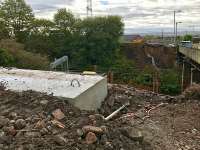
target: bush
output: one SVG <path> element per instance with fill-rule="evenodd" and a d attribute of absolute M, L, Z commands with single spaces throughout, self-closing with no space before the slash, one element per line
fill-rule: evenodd
<path fill-rule="evenodd" d="M 14 60 L 13 56 L 9 54 L 6 50 L 2 49 L 0 49 L 0 66 L 7 66 L 5 67 L 12 66 L 14 61 Z"/>
<path fill-rule="evenodd" d="M 114 73 L 114 80 L 119 83 L 125 83 L 127 84 L 133 81 L 136 75 L 135 66 L 134 62 L 126 59 L 126 58 L 121 55 L 118 55 L 116 59 L 114 64 L 110 70 L 112 70 Z"/>
<path fill-rule="evenodd" d="M 20 44 L 16 42 L 13 40 L 2 40 L 0 43 L 0 48 L 6 49 L 6 54 L 10 57 L 12 57 L 13 63 L 10 65 L 9 62 L 7 62 L 1 65 L 7 66 L 7 65 L 14 67 L 26 69 L 39 69 L 44 70 L 48 69 L 49 65 L 49 61 L 47 57 L 46 56 L 42 56 L 38 54 L 36 54 L 29 52 L 25 51 L 24 48 L 23 44 Z"/>
<path fill-rule="evenodd" d="M 176 72 L 178 71 L 172 70 L 166 70 L 168 71 L 163 71 L 161 74 L 161 88 L 160 86 L 161 93 L 166 94 L 175 95 L 180 94 L 181 90 L 180 79 L 180 75 Z"/>
<path fill-rule="evenodd" d="M 136 78 L 136 83 L 142 85 L 140 84 L 147 86 L 151 86 L 153 81 L 153 79 L 152 74 L 142 73 L 140 73 Z"/>
<path fill-rule="evenodd" d="M 137 83 L 139 85 L 149 86 L 151 87 L 153 83 L 153 76 L 154 68 L 147 66 L 146 65 L 143 69 L 138 72 L 136 77 L 135 79 L 135 83 Z"/>

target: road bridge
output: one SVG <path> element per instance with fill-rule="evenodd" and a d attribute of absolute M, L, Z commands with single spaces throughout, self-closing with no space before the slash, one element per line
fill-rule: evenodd
<path fill-rule="evenodd" d="M 187 84 L 188 80 L 190 85 L 194 83 L 200 83 L 200 47 L 199 49 L 198 45 L 195 45 L 191 48 L 183 47 L 179 47 L 178 52 L 178 57 L 182 65 L 182 89 L 184 89 L 184 86 Z"/>

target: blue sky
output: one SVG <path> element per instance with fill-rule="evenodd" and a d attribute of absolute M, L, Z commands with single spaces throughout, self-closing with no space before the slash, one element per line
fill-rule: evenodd
<path fill-rule="evenodd" d="M 94 15 L 118 15 L 122 17 L 125 24 L 125 33 L 139 33 L 160 32 L 162 29 L 166 32 L 173 32 L 173 10 L 180 10 L 183 12 L 177 13 L 177 21 L 183 22 L 179 28 L 182 31 L 190 31 L 194 30 L 194 25 L 196 30 L 200 30 L 200 0 L 93 0 L 93 10 Z M 36 17 L 41 18 L 47 18 L 52 19 L 57 9 L 62 8 L 66 8 L 71 10 L 76 16 L 81 17 L 86 17 L 86 4 L 87 0 L 25 0 L 33 9 Z"/>

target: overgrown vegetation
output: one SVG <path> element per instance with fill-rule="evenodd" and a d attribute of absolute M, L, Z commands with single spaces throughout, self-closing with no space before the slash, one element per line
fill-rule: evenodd
<path fill-rule="evenodd" d="M 13 65 L 14 61 L 14 57 L 11 55 L 5 50 L 4 49 L 0 49 L 0 65 L 7 66 L 5 67 Z"/>
<path fill-rule="evenodd" d="M 173 70 L 164 70 L 166 71 L 162 71 L 161 74 L 161 85 L 160 89 L 162 93 L 168 94 L 175 95 L 181 92 L 180 77 L 179 73 L 177 71 Z"/>
<path fill-rule="evenodd" d="M 0 47 L 3 49 L 0 49 L 0 66 L 15 67 L 19 68 L 34 69 L 41 69 L 45 70 L 48 69 L 49 65 L 49 61 L 47 57 L 46 56 L 42 56 L 39 54 L 34 54 L 30 52 L 25 51 L 24 48 L 23 44 L 20 44 L 16 42 L 13 40 L 1 40 L 0 43 Z"/>

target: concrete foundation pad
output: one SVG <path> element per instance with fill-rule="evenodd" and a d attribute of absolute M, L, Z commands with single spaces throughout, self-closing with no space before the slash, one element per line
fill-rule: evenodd
<path fill-rule="evenodd" d="M 45 71 L 33 70 L 11 69 L 0 68 L 0 82 L 5 83 L 5 88 L 14 91 L 19 91 L 19 92 L 31 90 L 44 93 L 65 99 L 67 100 L 77 107 L 83 110 L 95 110 L 99 108 L 102 101 L 106 98 L 107 94 L 107 81 L 106 77 L 104 77 L 97 75 L 88 75 L 72 74 L 59 72 Z"/>

